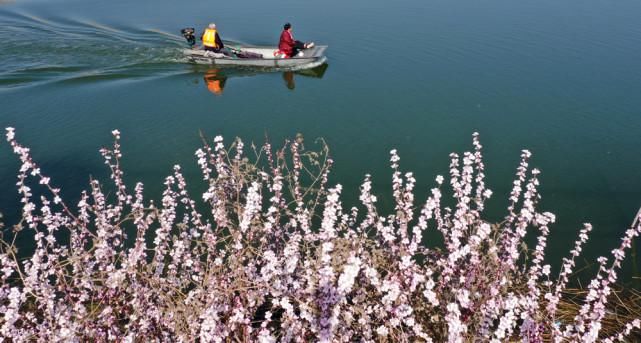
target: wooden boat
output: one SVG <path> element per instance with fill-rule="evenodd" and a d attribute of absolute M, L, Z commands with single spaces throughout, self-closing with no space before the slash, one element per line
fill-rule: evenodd
<path fill-rule="evenodd" d="M 324 53 L 328 46 L 321 45 L 302 50 L 303 55 L 289 58 L 285 58 L 277 55 L 278 51 L 278 47 L 262 46 L 229 46 L 225 49 L 232 53 L 228 54 L 217 53 L 210 51 L 206 51 L 201 48 L 184 49 L 184 54 L 192 63 L 222 66 L 240 66 L 270 68 L 277 68 L 294 69 L 298 70 L 312 68 L 322 65 L 326 60 Z"/>

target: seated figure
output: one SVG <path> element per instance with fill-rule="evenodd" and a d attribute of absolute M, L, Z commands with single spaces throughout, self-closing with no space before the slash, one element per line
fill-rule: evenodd
<path fill-rule="evenodd" d="M 224 45 L 216 29 L 216 25 L 214 23 L 210 23 L 201 36 L 201 39 L 203 43 L 204 50 L 208 51 L 212 51 L 218 53 L 224 53 Z"/>
<path fill-rule="evenodd" d="M 301 50 L 313 47 L 315 43 L 311 42 L 309 43 L 304 43 L 293 38 L 292 27 L 290 23 L 286 23 L 282 32 L 280 36 L 279 47 L 278 53 L 284 54 L 286 58 L 296 57 L 300 57 L 304 55 L 304 54 Z"/>

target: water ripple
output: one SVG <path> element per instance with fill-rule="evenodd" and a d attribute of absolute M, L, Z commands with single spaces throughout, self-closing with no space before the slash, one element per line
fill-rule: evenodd
<path fill-rule="evenodd" d="M 0 24 L 4 29 L 0 31 L 0 39 L 3 43 L 3 47 L 0 51 L 0 60 L 4 61 L 0 68 L 0 89 L 34 86 L 54 82 L 71 83 L 151 77 L 172 73 L 181 68 L 177 64 L 185 62 L 180 51 L 182 46 L 182 37 L 155 28 L 113 27 L 96 21 L 72 18 L 44 18 L 22 11 L 12 11 L 2 10 L 0 14 Z"/>

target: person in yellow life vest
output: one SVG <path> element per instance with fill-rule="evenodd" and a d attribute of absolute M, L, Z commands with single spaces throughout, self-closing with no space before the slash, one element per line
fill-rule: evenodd
<path fill-rule="evenodd" d="M 216 95 L 222 95 L 227 78 L 227 77 L 222 74 L 218 69 L 212 69 L 205 72 L 204 80 L 208 90 L 212 93 Z"/>
<path fill-rule="evenodd" d="M 208 51 L 212 51 L 218 53 L 225 53 L 224 49 L 224 45 L 222 41 L 214 23 L 210 23 L 201 36 L 201 39 L 203 43 L 204 50 Z"/>

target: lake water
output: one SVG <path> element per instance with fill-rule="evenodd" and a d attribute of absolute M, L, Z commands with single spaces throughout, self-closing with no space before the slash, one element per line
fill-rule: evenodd
<path fill-rule="evenodd" d="M 275 142 L 302 133 L 309 140 L 324 136 L 337 163 L 331 182 L 343 184 L 347 203 L 353 203 L 364 173 L 373 173 L 377 193 L 390 195 L 389 149 L 398 148 L 403 169 L 416 172 L 419 190 L 427 190 L 436 175 L 448 172 L 449 152 L 471 148 L 471 134 L 478 130 L 484 143 L 488 181 L 495 194 L 489 205 L 489 217 L 498 220 L 504 215 L 513 174 L 523 147 L 533 151 L 532 165 L 542 169 L 542 209 L 558 214 L 548 253 L 554 260 L 566 255 L 583 221 L 596 225 L 587 253 L 589 259 L 610 253 L 641 205 L 641 2 L 635 0 L 606 1 L 416 0 L 384 1 L 365 0 L 308 2 L 289 0 L 228 2 L 159 0 L 151 2 L 74 0 L 0 1 L 0 125 L 16 127 L 19 140 L 32 148 L 33 154 L 70 199 L 86 186 L 89 176 L 108 177 L 97 150 L 111 142 L 111 129 L 121 130 L 128 180 L 143 180 L 152 196 L 158 196 L 162 181 L 175 163 L 182 164 L 193 181 L 199 180 L 193 153 L 200 145 L 199 131 L 261 142 L 266 134 Z M 297 74 L 218 70 L 186 64 L 179 51 L 186 45 L 178 31 L 185 26 L 200 28 L 215 20 L 223 39 L 262 45 L 276 44 L 283 22 L 292 21 L 295 38 L 329 45 L 327 68 L 313 77 Z M 14 186 L 18 165 L 4 141 L 0 146 L 0 208 L 9 223 L 16 220 L 18 199 Z M 222 94 L 214 94 L 206 81 L 225 79 Z M 629 263 L 625 271 L 629 276 L 634 267 Z"/>

